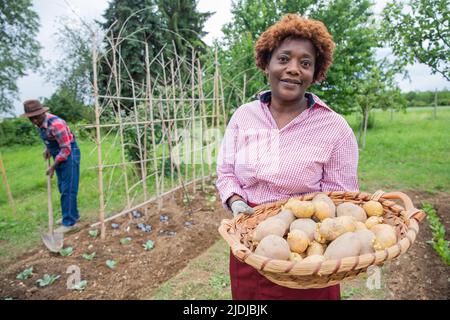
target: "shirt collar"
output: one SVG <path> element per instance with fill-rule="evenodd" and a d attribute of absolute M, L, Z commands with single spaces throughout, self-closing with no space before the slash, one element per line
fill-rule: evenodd
<path fill-rule="evenodd" d="M 44 120 L 40 127 L 40 128 L 47 129 L 48 127 L 48 123 L 49 115 L 50 114 L 46 113 Z"/>
<path fill-rule="evenodd" d="M 305 96 L 308 100 L 308 108 L 313 108 L 311 107 L 317 106 L 325 108 L 331 111 L 331 107 L 330 109 L 322 100 L 312 93 L 306 91 Z M 270 102 L 271 98 L 271 90 L 265 90 L 267 91 L 263 91 L 256 95 L 256 98 L 262 102 L 260 103 L 267 104 Z"/>

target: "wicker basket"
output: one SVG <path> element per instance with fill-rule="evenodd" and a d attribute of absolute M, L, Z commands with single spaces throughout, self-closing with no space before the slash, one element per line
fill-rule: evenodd
<path fill-rule="evenodd" d="M 425 213 L 415 208 L 411 200 L 406 194 L 399 192 L 385 193 L 381 190 L 372 194 L 360 192 L 325 192 L 337 205 L 343 202 L 351 202 L 361 205 L 370 200 L 375 200 L 382 204 L 384 211 L 384 222 L 395 227 L 399 240 L 397 244 L 384 250 L 353 257 L 348 257 L 338 260 L 328 260 L 318 263 L 310 262 L 277 260 L 264 257 L 253 253 L 255 247 L 251 240 L 255 227 L 263 220 L 278 213 L 281 209 L 281 205 L 285 204 L 288 199 L 261 205 L 254 208 L 254 214 L 250 216 L 241 214 L 230 220 L 223 220 L 218 231 L 231 247 L 231 251 L 237 259 L 250 265 L 256 269 L 269 280 L 279 285 L 291 288 L 321 288 L 337 284 L 346 279 L 351 279 L 364 272 L 372 265 L 382 265 L 386 261 L 393 259 L 406 252 L 415 240 L 419 229 L 418 223 L 425 217 Z M 301 200 L 311 200 L 317 193 L 301 196 L 295 198 Z M 400 206 L 395 202 L 387 199 L 398 199 L 402 201 L 405 207 Z"/>

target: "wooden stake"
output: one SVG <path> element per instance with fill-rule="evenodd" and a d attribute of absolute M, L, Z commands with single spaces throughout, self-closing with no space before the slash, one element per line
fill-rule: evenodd
<path fill-rule="evenodd" d="M 10 188 L 7 177 L 6 170 L 3 162 L 2 155 L 0 152 L 0 171 L 2 172 L 3 182 L 5 187 L 9 202 L 13 215 L 14 216 L 16 216 L 16 209 L 15 204 Z"/>
<path fill-rule="evenodd" d="M 99 166 L 98 169 L 98 176 L 99 198 L 99 215 L 101 226 L 101 239 L 104 240 L 106 235 L 105 218 L 104 198 L 103 183 L 103 177 L 101 140 L 100 121 L 100 107 L 98 97 L 97 69 L 97 62 L 96 39 L 95 34 L 92 34 L 93 40 L 92 64 L 93 70 L 93 87 L 94 93 L 95 113 L 96 135 L 96 141 L 98 161 Z"/>

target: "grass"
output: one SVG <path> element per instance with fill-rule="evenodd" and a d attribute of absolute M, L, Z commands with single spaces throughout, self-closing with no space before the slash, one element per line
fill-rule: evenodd
<path fill-rule="evenodd" d="M 430 110 L 409 110 L 405 113 L 396 113 L 392 122 L 389 111 L 375 113 L 375 127 L 368 131 L 367 137 L 366 148 L 360 152 L 358 177 L 361 190 L 373 192 L 381 188 L 385 191 L 415 189 L 431 192 L 431 193 L 440 191 L 449 192 L 450 184 L 450 170 L 448 170 L 448 159 L 450 159 L 450 109 L 439 110 L 437 119 L 432 121 L 432 114 Z M 357 135 L 357 121 L 356 116 L 351 116 L 347 119 Z"/>

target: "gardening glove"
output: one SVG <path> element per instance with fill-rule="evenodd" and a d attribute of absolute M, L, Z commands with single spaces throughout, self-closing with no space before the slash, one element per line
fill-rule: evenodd
<path fill-rule="evenodd" d="M 241 200 L 237 200 L 231 203 L 231 209 L 234 217 L 239 214 L 242 213 L 249 215 L 253 214 L 253 208 L 251 208 L 248 204 Z"/>

